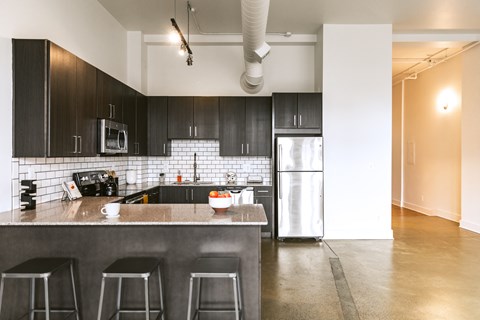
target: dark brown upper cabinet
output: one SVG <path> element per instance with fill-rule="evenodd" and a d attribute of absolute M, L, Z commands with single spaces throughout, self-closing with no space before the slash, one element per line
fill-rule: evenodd
<path fill-rule="evenodd" d="M 273 93 L 273 99 L 275 123 L 275 129 L 319 129 L 321 134 L 322 124 L 322 93 Z"/>
<path fill-rule="evenodd" d="M 168 139 L 219 139 L 218 101 L 218 97 L 168 97 Z"/>
<path fill-rule="evenodd" d="M 167 97 L 148 97 L 148 151 L 151 156 L 171 156 L 171 144 L 169 139 L 168 141 L 168 120 L 167 111 L 168 113 Z"/>
<path fill-rule="evenodd" d="M 133 89 L 125 86 L 123 104 L 122 106 L 123 110 L 123 122 L 128 125 L 128 155 L 145 156 L 148 154 L 148 148 L 147 135 L 148 127 L 147 120 L 148 114 L 146 97 Z"/>
<path fill-rule="evenodd" d="M 13 107 L 14 133 L 14 157 L 55 157 L 94 156 L 96 152 L 96 69 L 92 66 L 55 44 L 46 40 L 25 40 L 13 39 L 14 100 Z"/>
<path fill-rule="evenodd" d="M 122 108 L 125 91 L 128 87 L 121 82 L 102 71 L 98 69 L 97 74 L 97 114 L 98 118 L 107 119 L 118 122 L 123 122 L 123 112 Z"/>
<path fill-rule="evenodd" d="M 219 101 L 220 107 L 220 156 L 264 156 L 271 157 L 272 124 L 271 97 L 220 97 Z"/>

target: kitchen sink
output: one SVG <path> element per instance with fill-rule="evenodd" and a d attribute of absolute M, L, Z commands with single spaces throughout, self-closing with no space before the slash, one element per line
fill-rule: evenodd
<path fill-rule="evenodd" d="M 178 182 L 174 182 L 171 184 L 178 185 L 213 185 L 213 182 L 211 181 L 201 181 L 195 182 L 187 180 L 187 181 Z"/>

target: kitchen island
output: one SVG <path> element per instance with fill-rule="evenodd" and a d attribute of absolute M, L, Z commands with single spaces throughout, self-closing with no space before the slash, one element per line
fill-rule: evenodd
<path fill-rule="evenodd" d="M 107 218 L 99 212 L 103 204 L 121 199 L 113 197 L 84 198 L 70 202 L 57 201 L 39 205 L 36 210 L 22 212 L 17 210 L 0 214 L 0 271 L 33 257 L 67 256 L 75 258 L 82 319 L 96 319 L 102 270 L 117 258 L 132 256 L 151 256 L 161 258 L 165 296 L 166 319 L 186 319 L 188 295 L 189 269 L 196 257 L 205 256 L 238 256 L 241 261 L 240 270 L 245 319 L 261 319 L 260 300 L 261 281 L 260 228 L 267 223 L 262 205 L 243 205 L 233 206 L 224 214 L 217 215 L 207 204 L 167 204 L 121 205 L 120 218 Z M 12 283 L 7 278 L 3 313 L 5 318 L 13 318 L 23 314 L 19 310 L 28 310 L 28 281 Z M 205 283 L 202 295 L 206 300 L 215 302 L 215 307 L 224 307 L 231 299 L 231 282 L 217 279 L 216 283 Z M 124 297 L 131 301 L 130 307 L 143 306 L 142 282 L 125 281 Z M 51 301 L 61 301 L 66 297 L 62 304 L 69 304 L 69 286 L 62 287 L 58 280 L 66 281 L 66 274 L 52 278 Z M 104 310 L 114 310 L 116 282 L 107 283 Z M 226 319 L 225 315 L 205 315 L 201 319 Z M 151 281 L 152 293 L 156 292 L 156 283 Z M 153 304 L 158 300 L 152 299 Z"/>

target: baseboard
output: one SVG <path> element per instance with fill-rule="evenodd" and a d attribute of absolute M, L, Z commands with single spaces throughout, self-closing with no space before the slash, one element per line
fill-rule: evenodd
<path fill-rule="evenodd" d="M 459 213 L 447 212 L 449 211 L 436 210 L 429 208 L 423 207 L 412 203 L 404 202 L 404 206 L 402 207 L 430 216 L 434 216 L 446 219 L 451 221 L 458 222 L 460 221 L 460 217 L 461 217 Z"/>
<path fill-rule="evenodd" d="M 391 229 L 382 230 L 376 229 L 354 228 L 352 229 L 343 229 L 325 230 L 325 235 L 323 239 L 328 240 L 393 240 L 393 230 Z"/>
<path fill-rule="evenodd" d="M 401 207 L 401 201 L 396 199 L 392 199 L 392 204 L 396 206 Z"/>
<path fill-rule="evenodd" d="M 460 222 L 460 228 L 462 228 L 476 233 L 480 233 L 480 225 L 475 223 L 473 223 L 466 221 L 463 219 L 461 219 Z"/>

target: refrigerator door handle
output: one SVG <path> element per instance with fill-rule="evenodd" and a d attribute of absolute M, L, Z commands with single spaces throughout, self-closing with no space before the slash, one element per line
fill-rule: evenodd
<path fill-rule="evenodd" d="M 279 199 L 282 199 L 282 189 L 281 176 L 279 172 L 278 175 L 278 181 L 279 193 L 278 195 Z"/>
<path fill-rule="evenodd" d="M 278 144 L 278 155 L 277 170 L 280 171 L 282 170 L 281 164 L 282 154 L 282 145 L 280 144 Z"/>

